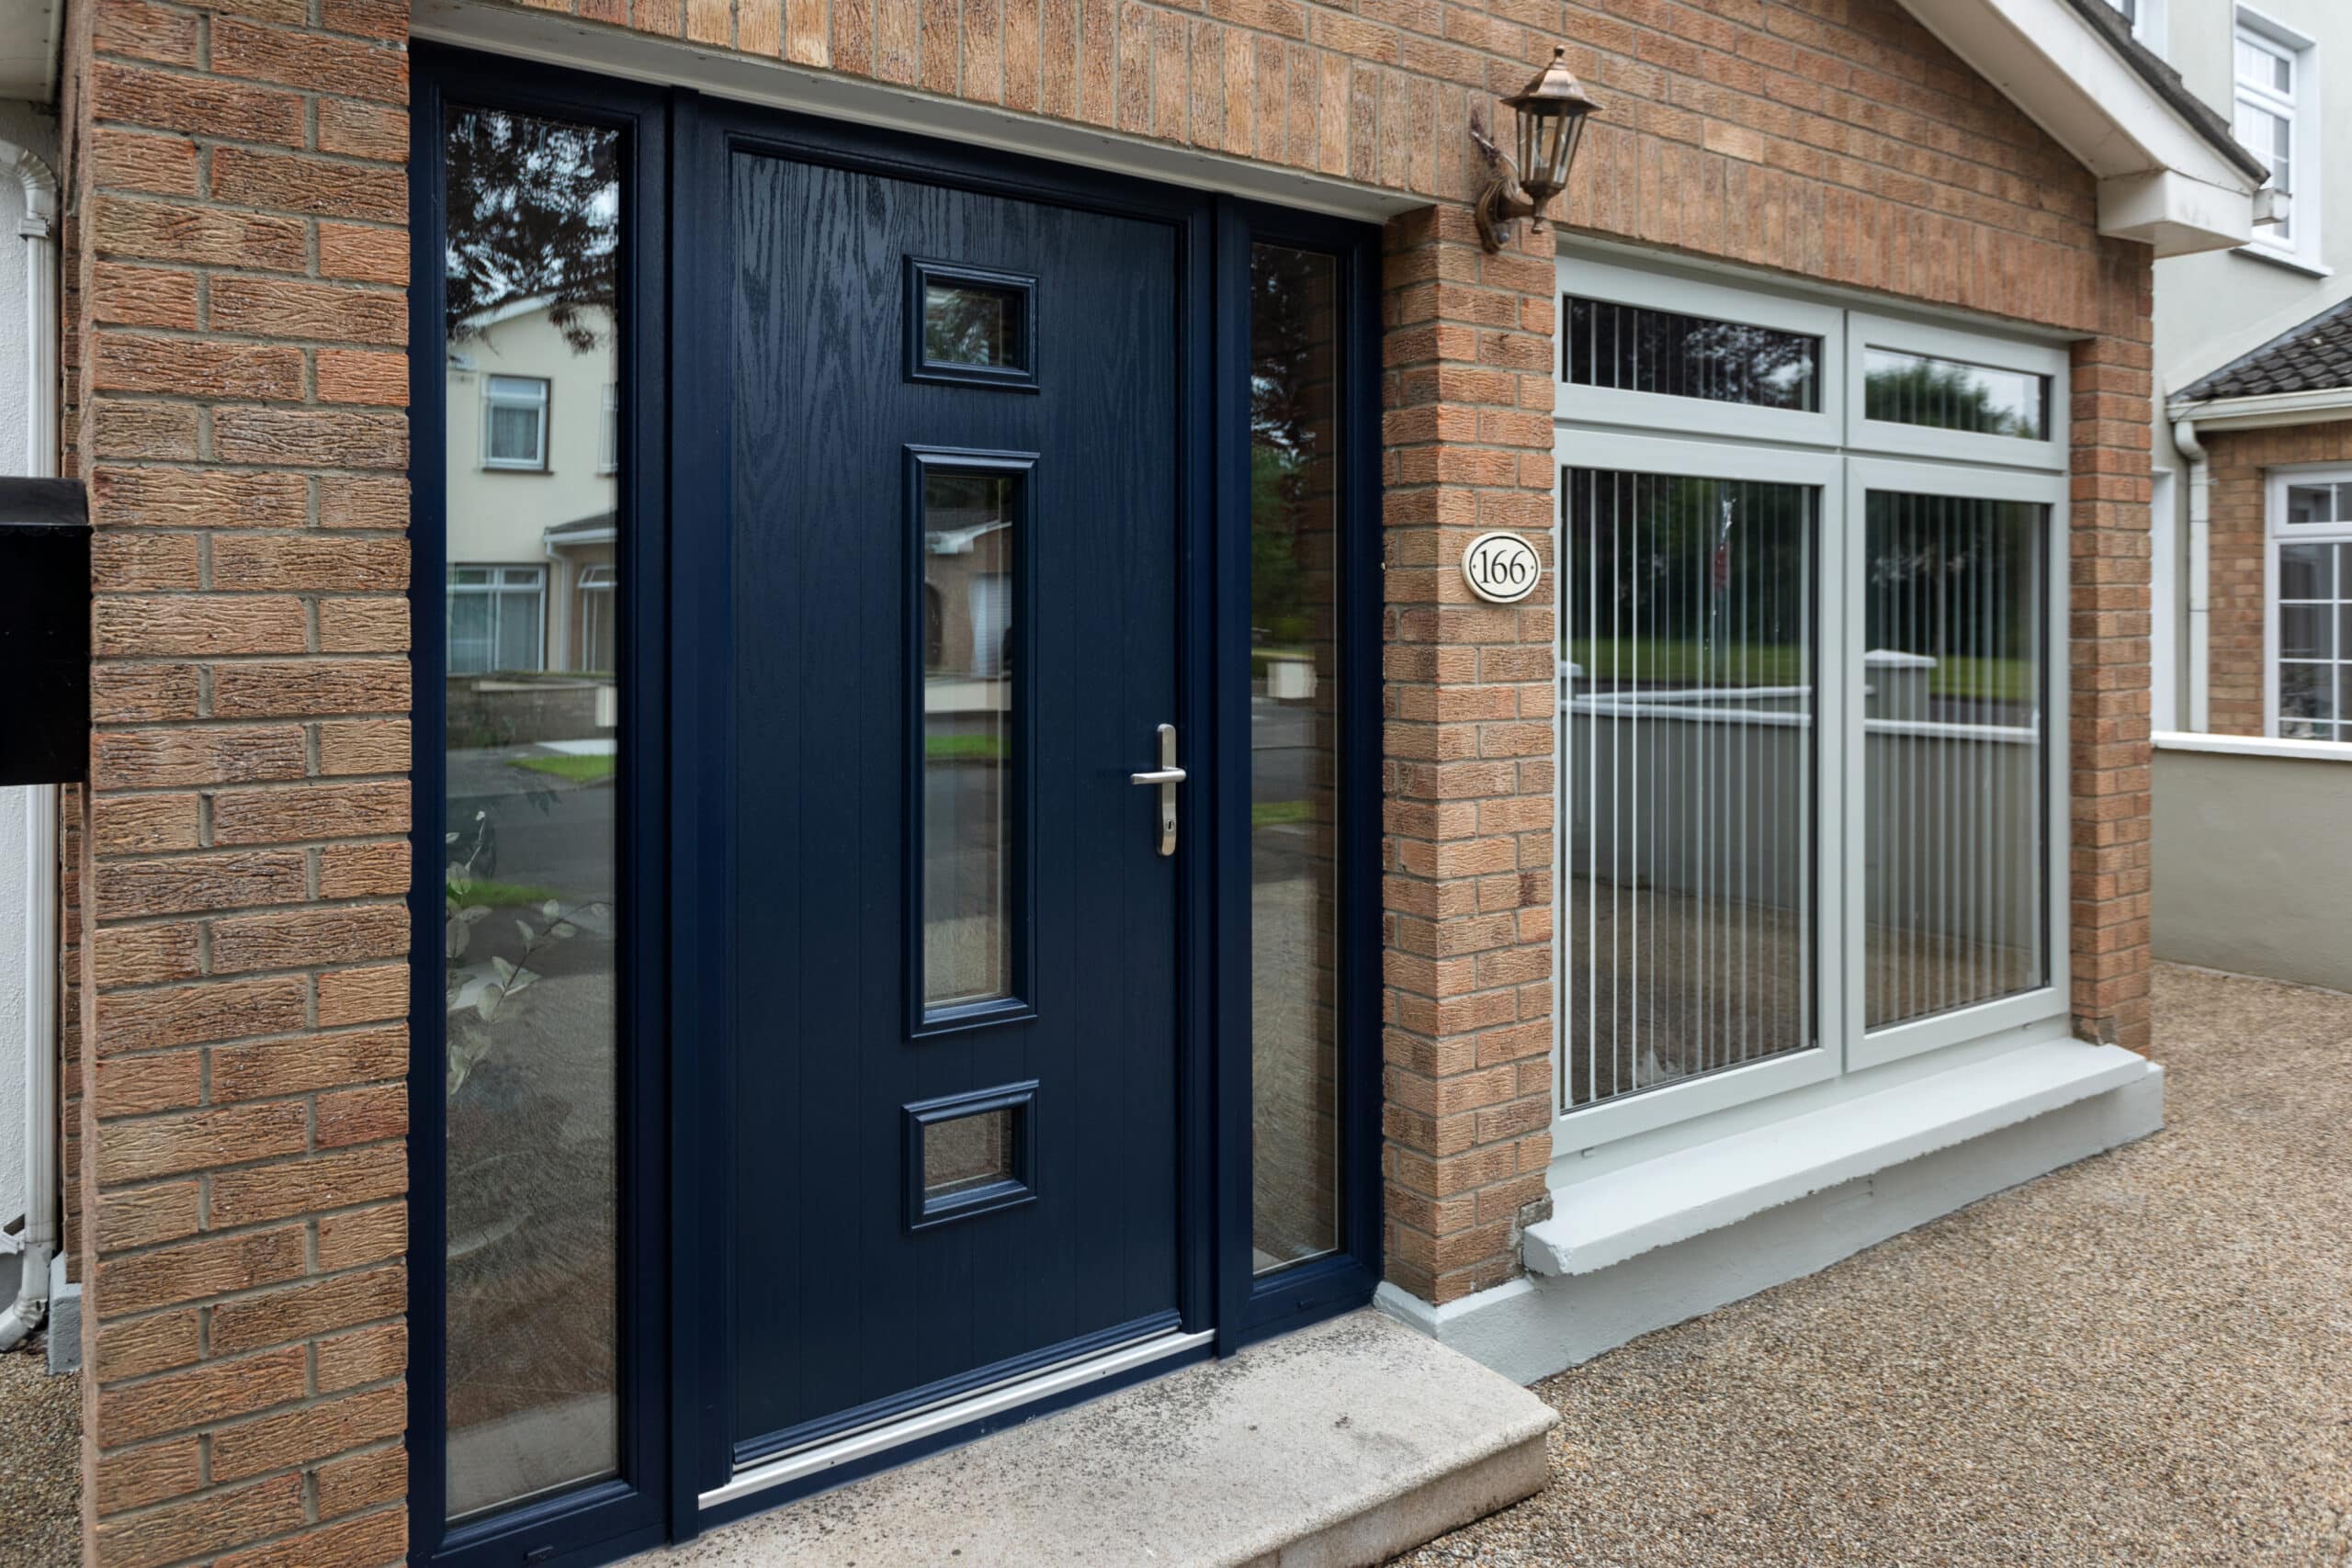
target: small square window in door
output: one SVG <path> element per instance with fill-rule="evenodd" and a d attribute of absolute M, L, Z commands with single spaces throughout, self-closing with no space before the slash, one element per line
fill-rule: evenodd
<path fill-rule="evenodd" d="M 1035 1201 L 1035 1082 L 1032 1080 L 973 1093 L 922 1101 L 904 1107 L 906 1224 L 911 1232 Z"/>
<path fill-rule="evenodd" d="M 906 374 L 910 379 L 1032 391 L 1038 389 L 1035 276 L 910 258 L 906 268 Z"/>

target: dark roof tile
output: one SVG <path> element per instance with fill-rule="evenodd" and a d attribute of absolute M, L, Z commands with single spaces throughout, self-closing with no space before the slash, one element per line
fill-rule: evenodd
<path fill-rule="evenodd" d="M 2352 299 L 2346 299 L 2202 378 L 2179 395 L 2182 400 L 2197 401 L 2352 387 Z"/>

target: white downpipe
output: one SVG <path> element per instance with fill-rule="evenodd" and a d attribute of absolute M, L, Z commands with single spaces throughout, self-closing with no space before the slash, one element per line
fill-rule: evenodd
<path fill-rule="evenodd" d="M 55 1019 L 58 953 L 57 907 L 57 789 L 51 785 L 35 788 L 27 824 L 25 976 L 28 1209 L 20 1256 L 21 1272 L 17 1299 L 0 1315 L 0 1351 L 14 1349 L 44 1324 L 48 1313 L 51 1264 L 58 1247 L 58 1096 Z M 25 475 L 37 478 L 54 477 L 57 434 L 58 321 L 53 231 L 59 208 L 55 175 L 40 159 L 23 148 L 0 141 L 0 167 L 14 173 L 21 183 L 25 211 L 17 231 L 26 243 L 27 373 Z"/>
<path fill-rule="evenodd" d="M 2182 419 L 2173 423 L 2174 445 L 2191 462 L 2188 478 L 2188 728 L 2199 734 L 2210 731 L 2210 462 L 2208 451 L 2199 441 L 2194 419 Z"/>

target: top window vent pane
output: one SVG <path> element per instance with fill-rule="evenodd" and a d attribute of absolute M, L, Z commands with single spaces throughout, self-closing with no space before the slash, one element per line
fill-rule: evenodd
<path fill-rule="evenodd" d="M 1569 325 L 1565 378 L 1570 384 L 1800 412 L 1819 412 L 1822 340 L 1815 336 L 1571 296 L 1566 300 Z"/>
<path fill-rule="evenodd" d="M 2039 374 L 1980 366 L 1927 355 L 1872 347 L 1866 350 L 1864 411 L 1867 420 L 1975 434 L 2034 440 L 2049 439 L 2049 378 Z"/>

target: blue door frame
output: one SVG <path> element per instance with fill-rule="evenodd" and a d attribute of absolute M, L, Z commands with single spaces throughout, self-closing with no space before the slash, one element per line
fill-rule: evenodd
<path fill-rule="evenodd" d="M 599 1563 L 915 1456 L 915 1448 L 706 1510 L 697 1498 L 730 1474 L 722 1261 L 736 1193 L 709 1129 L 724 1126 L 725 1010 L 726 641 L 695 606 L 725 605 L 723 558 L 677 547 L 667 519 L 723 513 L 727 504 L 724 391 L 694 351 L 726 330 L 728 282 L 697 225 L 724 220 L 726 148 L 751 143 L 796 160 L 1170 223 L 1180 232 L 1180 711 L 1188 766 L 1213 787 L 1182 792 L 1180 881 L 1180 1314 L 1186 1332 L 1214 1330 L 1217 1354 L 1364 1303 L 1378 1280 L 1380 553 L 1376 230 L 948 143 L 760 110 L 537 65 L 418 45 L 413 101 L 411 348 L 413 586 L 415 930 L 432 933 L 443 920 L 445 554 L 442 117 L 448 102 L 538 114 L 619 130 L 628 186 L 620 266 L 623 704 L 619 864 L 622 930 L 619 1324 L 622 1441 L 620 1476 L 450 1529 L 443 1523 L 444 1286 L 443 984 L 435 949 L 417 955 L 412 994 L 410 1541 L 419 1563 Z M 1343 1043 L 1343 1247 L 1337 1253 L 1260 1280 L 1250 1248 L 1249 266 L 1256 239 L 1333 254 L 1345 291 L 1340 715 Z M 925 1449 L 969 1440 L 978 1426 L 934 1436 Z"/>

